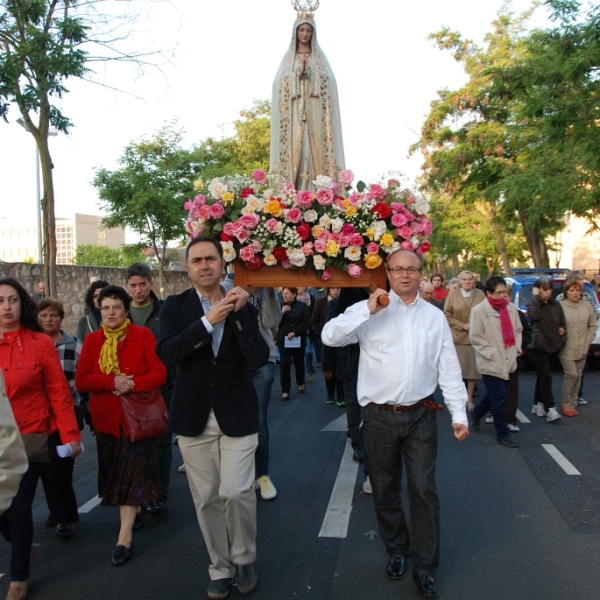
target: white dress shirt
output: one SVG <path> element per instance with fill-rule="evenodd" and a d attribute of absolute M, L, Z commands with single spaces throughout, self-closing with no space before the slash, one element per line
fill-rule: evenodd
<path fill-rule="evenodd" d="M 392 290 L 389 294 L 390 304 L 374 315 L 370 314 L 366 301 L 354 304 L 338 317 L 326 323 L 322 333 L 322 342 L 328 346 L 337 347 L 359 342 L 360 346 L 360 356 L 357 393 L 360 405 L 365 406 L 370 403 L 400 405 L 411 405 L 433 394 L 439 383 L 454 423 L 468 425 L 466 410 L 467 394 L 447 319 L 440 310 L 418 297 L 412 304 L 406 305 Z"/>

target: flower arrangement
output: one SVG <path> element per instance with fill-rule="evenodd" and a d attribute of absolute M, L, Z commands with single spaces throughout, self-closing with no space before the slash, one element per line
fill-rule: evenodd
<path fill-rule="evenodd" d="M 191 238 L 202 234 L 220 238 L 226 262 L 239 258 L 250 270 L 280 264 L 285 268 L 309 268 L 320 272 L 320 279 L 326 281 L 332 277 L 331 267 L 343 268 L 353 277 L 358 277 L 364 268 L 375 269 L 380 266 L 389 254 L 399 249 L 409 249 L 423 255 L 430 247 L 427 237 L 432 233 L 432 223 L 427 217 L 429 201 L 401 187 L 397 180 L 367 185 L 360 180 L 353 190 L 354 174 L 349 170 L 340 171 L 338 182 L 320 174 L 314 182 L 317 192 L 296 190 L 292 184 L 269 186 L 265 172 L 257 168 L 248 179 L 239 175 L 214 179 L 206 185 L 200 179 L 195 183 L 196 197 L 183 205 L 188 214 L 186 228 Z"/>

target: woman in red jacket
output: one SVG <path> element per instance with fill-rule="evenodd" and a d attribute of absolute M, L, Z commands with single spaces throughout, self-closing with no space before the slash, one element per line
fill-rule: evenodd
<path fill-rule="evenodd" d="M 37 305 L 20 283 L 11 278 L 0 278 L 0 362 L 6 385 L 6 392 L 21 434 L 51 434 L 58 429 L 63 444 L 70 444 L 73 458 L 82 452 L 81 440 L 69 387 L 51 339 L 41 331 L 37 319 Z M 27 595 L 33 536 L 32 505 L 43 464 L 30 458 L 28 469 L 21 481 L 18 492 L 7 511 L 0 518 L 0 534 L 11 543 L 11 581 L 7 600 L 23 600 Z"/>
<path fill-rule="evenodd" d="M 148 328 L 136 326 L 127 318 L 130 305 L 129 294 L 120 286 L 108 286 L 101 290 L 98 301 L 102 317 L 101 329 L 88 334 L 85 338 L 76 374 L 76 390 L 90 394 L 90 408 L 97 439 L 99 460 L 98 486 L 103 506 L 119 506 L 121 526 L 116 549 L 112 553 L 111 563 L 115 566 L 123 565 L 131 557 L 134 522 L 141 526 L 139 511 L 162 497 L 158 465 L 158 437 L 131 442 L 118 396 L 132 392 L 148 392 L 160 387 L 167 379 L 166 368 L 155 353 L 155 339 Z"/>

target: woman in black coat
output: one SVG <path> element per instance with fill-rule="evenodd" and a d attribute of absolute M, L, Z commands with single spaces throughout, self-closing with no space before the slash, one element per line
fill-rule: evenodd
<path fill-rule="evenodd" d="M 280 354 L 280 377 L 282 392 L 282 400 L 286 401 L 290 398 L 291 378 L 291 364 L 294 363 L 296 381 L 299 393 L 305 394 L 305 386 L 304 355 L 306 343 L 306 335 L 310 325 L 310 318 L 308 306 L 297 299 L 298 290 L 294 287 L 287 287 L 282 289 L 282 295 L 284 303 L 282 307 L 282 317 L 277 336 L 277 344 Z"/>

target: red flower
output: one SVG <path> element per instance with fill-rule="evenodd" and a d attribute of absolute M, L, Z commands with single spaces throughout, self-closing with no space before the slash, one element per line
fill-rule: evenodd
<path fill-rule="evenodd" d="M 422 251 L 423 252 L 427 252 L 431 247 L 430 243 L 426 240 L 421 243 L 420 248 Z"/>
<path fill-rule="evenodd" d="M 220 240 L 226 242 L 234 241 L 235 238 L 232 236 L 222 232 L 219 236 Z"/>
<path fill-rule="evenodd" d="M 391 209 L 389 205 L 383 202 L 377 202 L 371 210 L 374 213 L 378 213 L 381 219 L 387 219 L 391 214 Z"/>
<path fill-rule="evenodd" d="M 286 249 L 282 247 L 278 247 L 273 250 L 273 255 L 277 260 L 279 262 L 283 261 L 288 259 L 288 257 Z"/>
<path fill-rule="evenodd" d="M 247 269 L 252 270 L 257 270 L 261 268 L 264 264 L 263 260 L 260 256 L 256 255 L 255 255 L 253 259 L 245 262 L 245 265 Z"/>
<path fill-rule="evenodd" d="M 296 230 L 302 241 L 305 241 L 310 235 L 310 231 L 311 233 L 310 227 L 304 223 L 299 224 L 301 225 L 296 226 Z"/>
<path fill-rule="evenodd" d="M 249 196 L 254 194 L 254 192 L 253 188 L 247 187 L 246 187 L 242 189 L 240 194 L 241 198 L 246 198 Z"/>

